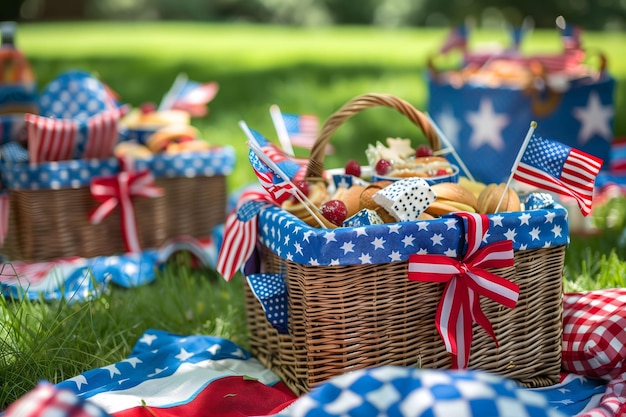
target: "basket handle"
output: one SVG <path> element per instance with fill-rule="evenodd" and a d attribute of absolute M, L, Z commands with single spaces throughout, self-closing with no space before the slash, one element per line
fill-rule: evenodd
<path fill-rule="evenodd" d="M 425 135 L 434 151 L 441 149 L 441 143 L 437 134 L 428 117 L 404 100 L 390 94 L 372 93 L 368 93 L 354 98 L 345 104 L 326 120 L 316 141 L 312 148 L 306 174 L 306 178 L 321 178 L 324 170 L 324 164 L 325 150 L 333 133 L 348 119 L 359 112 L 372 107 L 383 106 L 392 108 L 404 115 L 413 123 L 420 128 L 423 134 Z"/>

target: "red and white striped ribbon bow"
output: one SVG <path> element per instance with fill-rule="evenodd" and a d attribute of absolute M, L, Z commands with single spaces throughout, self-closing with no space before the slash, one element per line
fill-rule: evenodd
<path fill-rule="evenodd" d="M 124 170 L 113 176 L 107 177 L 99 177 L 92 179 L 90 186 L 91 196 L 101 204 L 89 214 L 89 219 L 93 224 L 97 224 L 110 215 L 119 204 L 121 216 L 120 216 L 125 246 L 128 252 L 141 252 L 132 197 L 144 197 L 151 198 L 163 196 L 163 188 L 155 187 L 153 174 L 148 170 L 137 172 Z"/>
<path fill-rule="evenodd" d="M 478 323 L 492 338 L 497 345 L 497 341 L 491 324 L 481 309 L 479 295 L 485 296 L 509 308 L 515 308 L 519 295 L 519 286 L 486 270 L 492 268 L 514 267 L 514 257 L 512 241 L 508 240 L 493 243 L 479 249 L 482 240 L 486 234 L 489 226 L 489 218 L 485 215 L 463 212 L 454 214 L 466 220 L 466 232 L 467 248 L 466 253 L 461 260 L 441 255 L 410 255 L 408 266 L 408 279 L 413 281 L 434 282 L 447 282 L 436 313 L 436 326 L 444 342 L 447 351 L 452 354 L 452 368 L 457 369 L 464 369 L 468 367 L 471 343 L 473 338 L 473 322 Z"/>

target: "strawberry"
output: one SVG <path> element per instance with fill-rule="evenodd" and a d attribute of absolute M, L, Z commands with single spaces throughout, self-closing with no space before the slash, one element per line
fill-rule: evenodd
<path fill-rule="evenodd" d="M 421 145 L 419 146 L 418 146 L 415 152 L 415 156 L 418 157 L 424 157 L 431 156 L 433 155 L 433 151 L 431 147 L 427 145 Z"/>
<path fill-rule="evenodd" d="M 147 103 L 143 103 L 140 107 L 140 112 L 143 114 L 148 114 L 156 111 L 157 109 L 155 103 L 149 102 L 145 102 Z"/>
<path fill-rule="evenodd" d="M 344 202 L 340 200 L 329 200 L 321 205 L 320 210 L 323 216 L 329 221 L 334 224 L 338 226 L 342 225 L 347 216 L 347 208 Z"/>
<path fill-rule="evenodd" d="M 304 195 L 308 197 L 309 195 L 310 185 L 308 181 L 303 180 L 301 181 L 300 181 L 295 184 L 300 190 Z"/>
<path fill-rule="evenodd" d="M 356 177 L 360 177 L 361 173 L 361 167 L 359 163 L 355 160 L 350 160 L 346 163 L 345 168 L 345 174 L 347 175 L 351 175 Z"/>
<path fill-rule="evenodd" d="M 381 159 L 376 163 L 375 170 L 378 175 L 384 175 L 388 173 L 391 169 L 391 162 L 385 159 Z"/>

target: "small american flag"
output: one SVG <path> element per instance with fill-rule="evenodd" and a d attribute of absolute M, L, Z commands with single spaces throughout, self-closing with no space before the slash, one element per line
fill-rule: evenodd
<path fill-rule="evenodd" d="M 533 135 L 518 165 L 514 169 L 513 178 L 524 183 L 565 196 L 570 196 L 576 199 L 583 215 L 587 216 L 591 211 L 595 179 L 599 172 L 603 162 L 600 158 L 591 155 L 557 142 L 539 137 Z"/>
<path fill-rule="evenodd" d="M 287 154 L 271 142 L 266 139 L 261 133 L 253 129 L 248 129 L 250 134 L 262 152 L 287 178 L 282 178 L 269 166 L 259 158 L 255 151 L 250 150 L 249 155 L 249 160 L 257 177 L 262 185 L 275 200 L 279 205 L 293 194 L 293 185 L 303 179 L 306 171 L 308 160 L 295 158 Z"/>
<path fill-rule="evenodd" d="M 610 170 L 612 174 L 619 175 L 626 175 L 626 137 L 622 138 L 618 138 L 614 139 L 611 146 L 610 155 Z"/>
<path fill-rule="evenodd" d="M 468 30 L 465 24 L 463 24 L 451 29 L 446 38 L 443 44 L 440 48 L 440 53 L 444 54 L 451 50 L 456 49 L 460 49 L 464 51 L 467 49 Z"/>
<path fill-rule="evenodd" d="M 187 80 L 185 84 L 175 97 L 172 106 L 173 109 L 182 110 L 187 111 L 192 117 L 204 117 L 208 112 L 207 104 L 213 100 L 219 90 L 219 86 L 217 82 L 201 83 Z"/>
<path fill-rule="evenodd" d="M 582 31 L 579 26 L 569 24 L 565 24 L 564 28 L 561 30 L 561 34 L 564 48 L 566 49 L 582 49 L 582 44 L 581 37 Z"/>
<path fill-rule="evenodd" d="M 283 120 L 290 140 L 293 146 L 299 147 L 307 149 L 311 149 L 317 139 L 319 131 L 319 119 L 317 116 L 309 114 L 296 114 L 282 113 Z"/>
<path fill-rule="evenodd" d="M 294 191 L 293 185 L 278 175 L 258 157 L 254 151 L 250 150 L 249 153 L 249 159 L 255 174 L 259 180 L 261 185 L 270 195 L 276 203 L 281 204 L 289 198 Z"/>
<path fill-rule="evenodd" d="M 258 235 L 258 214 L 262 208 L 272 203 L 268 195 L 265 193 L 253 190 L 249 190 L 244 192 L 238 200 L 236 209 L 231 212 L 227 218 L 224 227 L 224 237 L 219 252 L 216 270 L 228 281 L 230 280 L 251 255 L 255 247 Z"/>

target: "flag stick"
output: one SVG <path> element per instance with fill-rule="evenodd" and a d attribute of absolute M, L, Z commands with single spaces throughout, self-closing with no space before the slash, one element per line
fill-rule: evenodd
<path fill-rule="evenodd" d="M 289 136 L 282 114 L 278 105 L 274 104 L 275 105 L 270 106 L 270 113 L 277 135 L 283 149 L 288 155 L 294 156 L 295 154 L 294 150 L 291 143 Z"/>
<path fill-rule="evenodd" d="M 430 115 L 427 115 L 429 121 L 440 139 L 449 151 L 451 153 L 452 153 L 459 165 L 469 180 L 475 181 L 471 173 L 465 165 L 460 157 L 456 152 L 454 148 L 447 138 L 433 119 Z"/>
<path fill-rule="evenodd" d="M 254 137 L 244 121 L 240 121 L 239 124 L 249 140 L 247 144 L 254 153 L 269 167 L 278 175 L 291 186 L 294 191 L 294 195 L 297 199 L 322 228 L 327 228 L 319 217 L 312 209 L 313 207 L 316 211 L 320 211 L 315 205 L 290 179 L 262 150 L 258 142 Z"/>
<path fill-rule="evenodd" d="M 171 109 L 176 96 L 186 83 L 188 79 L 187 75 L 184 73 L 179 73 L 176 78 L 172 86 L 162 99 L 158 107 L 158 111 L 162 111 Z"/>
<path fill-rule="evenodd" d="M 515 171 L 524 154 L 533 133 L 537 126 L 536 121 L 532 121 L 526 136 L 518 153 L 515 161 L 512 168 L 508 179 L 502 194 L 496 207 L 495 213 L 498 213 L 500 207 L 506 194 L 512 180 Z"/>

